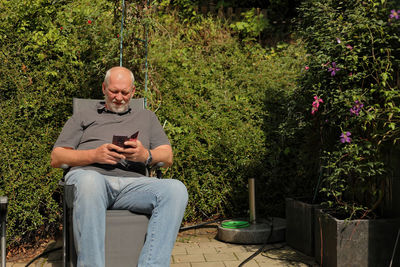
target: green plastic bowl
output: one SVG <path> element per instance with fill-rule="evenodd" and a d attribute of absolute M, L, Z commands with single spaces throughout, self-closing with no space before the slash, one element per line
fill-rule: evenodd
<path fill-rule="evenodd" d="M 224 221 L 223 223 L 222 221 L 221 227 L 224 228 L 236 229 L 241 228 L 245 228 L 250 226 L 250 223 L 246 221 Z"/>

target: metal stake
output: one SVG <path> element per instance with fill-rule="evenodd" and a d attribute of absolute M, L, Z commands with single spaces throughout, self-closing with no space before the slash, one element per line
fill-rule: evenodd
<path fill-rule="evenodd" d="M 249 198 L 249 219 L 251 224 L 255 224 L 256 222 L 256 213 L 255 194 L 255 178 L 249 178 L 248 180 Z"/>

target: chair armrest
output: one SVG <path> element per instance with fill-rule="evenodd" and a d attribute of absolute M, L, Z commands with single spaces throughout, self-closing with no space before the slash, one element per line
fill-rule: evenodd
<path fill-rule="evenodd" d="M 70 168 L 70 166 L 66 164 L 62 164 L 60 167 L 61 169 L 66 170 Z"/>
<path fill-rule="evenodd" d="M 149 172 L 149 173 L 154 172 L 156 172 L 156 177 L 158 178 L 162 178 L 162 172 L 160 168 L 164 166 L 166 164 L 163 162 L 159 162 L 155 164 L 151 166 L 150 165 Z"/>
<path fill-rule="evenodd" d="M 154 171 L 164 166 L 166 164 L 163 162 L 159 162 L 151 166 L 150 171 Z"/>

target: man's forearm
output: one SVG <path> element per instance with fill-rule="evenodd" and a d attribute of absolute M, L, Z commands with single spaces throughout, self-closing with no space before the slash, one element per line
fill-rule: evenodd
<path fill-rule="evenodd" d="M 94 150 L 78 150 L 67 148 L 61 147 L 57 147 L 55 148 L 54 148 L 51 154 L 51 166 L 57 168 L 58 168 L 65 164 L 66 165 L 70 167 L 77 166 L 84 166 L 89 165 L 94 163 Z"/>
<path fill-rule="evenodd" d="M 157 163 L 159 162 L 163 162 L 166 164 L 163 166 L 167 167 L 171 166 L 173 162 L 173 154 L 172 149 L 170 145 L 162 145 L 158 147 L 155 147 L 157 148 L 151 150 L 152 156 L 153 159 L 151 163 L 152 165 Z"/>

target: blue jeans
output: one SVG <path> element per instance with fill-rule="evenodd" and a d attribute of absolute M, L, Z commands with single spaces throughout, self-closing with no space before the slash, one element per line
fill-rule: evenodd
<path fill-rule="evenodd" d="M 85 266 L 103 267 L 105 263 L 105 225 L 106 209 L 126 209 L 137 213 L 151 214 L 147 231 L 146 241 L 140 255 L 138 265 L 140 267 L 148 267 L 169 266 L 171 254 L 187 203 L 188 197 L 186 188 L 180 181 L 172 179 L 161 179 L 146 177 L 135 178 L 106 176 L 95 171 L 78 169 L 70 172 L 65 177 L 66 183 L 70 185 L 75 184 L 75 194 L 73 214 L 74 235 L 78 258 L 78 266 Z"/>

